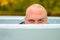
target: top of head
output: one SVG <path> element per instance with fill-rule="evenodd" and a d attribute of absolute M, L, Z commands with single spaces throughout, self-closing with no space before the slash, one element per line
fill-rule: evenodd
<path fill-rule="evenodd" d="M 46 15 L 47 13 L 46 9 L 41 5 L 39 4 L 32 4 L 32 5 L 28 7 L 26 11 L 26 16 L 28 13 L 28 12 L 32 11 L 32 10 L 36 12 L 38 10 L 45 12 Z"/>

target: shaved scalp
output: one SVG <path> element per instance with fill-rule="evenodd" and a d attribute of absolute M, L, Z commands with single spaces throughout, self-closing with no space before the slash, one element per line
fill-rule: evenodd
<path fill-rule="evenodd" d="M 46 24 L 47 22 L 47 11 L 46 10 L 42 5 L 38 4 L 32 4 L 32 5 L 28 7 L 26 11 L 25 24 Z M 40 21 L 40 19 L 41 19 L 41 20 Z"/>
<path fill-rule="evenodd" d="M 46 10 L 42 5 L 38 4 L 32 4 L 32 5 L 28 7 L 26 11 L 26 15 L 28 15 L 30 11 L 34 10 L 38 10 L 43 11 L 45 15 L 47 15 L 47 11 Z M 30 12 L 30 14 L 31 14 L 31 13 Z M 40 14 L 41 14 L 41 13 L 40 12 Z"/>

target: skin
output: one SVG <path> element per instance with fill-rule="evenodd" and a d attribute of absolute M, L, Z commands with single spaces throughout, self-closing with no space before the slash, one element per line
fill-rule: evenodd
<path fill-rule="evenodd" d="M 47 24 L 47 13 L 44 7 L 40 5 L 36 4 L 31 5 L 33 6 L 28 7 L 26 11 L 25 24 Z"/>

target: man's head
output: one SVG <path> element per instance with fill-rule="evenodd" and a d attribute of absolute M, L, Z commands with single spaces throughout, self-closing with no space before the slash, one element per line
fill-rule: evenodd
<path fill-rule="evenodd" d="M 47 24 L 47 13 L 45 9 L 42 5 L 36 4 L 35 4 L 31 5 L 31 6 L 27 8 L 26 12 L 25 23 L 26 24 Z"/>

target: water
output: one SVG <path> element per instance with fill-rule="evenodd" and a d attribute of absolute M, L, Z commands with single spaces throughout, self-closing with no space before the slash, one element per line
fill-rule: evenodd
<path fill-rule="evenodd" d="M 0 16 L 0 24 L 18 24 L 24 21 L 25 16 Z M 48 17 L 48 23 L 51 24 L 60 24 L 60 17 Z"/>

